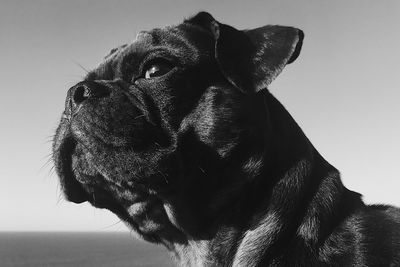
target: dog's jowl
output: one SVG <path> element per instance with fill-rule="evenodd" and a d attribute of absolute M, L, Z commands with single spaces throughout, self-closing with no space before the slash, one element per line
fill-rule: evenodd
<path fill-rule="evenodd" d="M 272 25 L 249 30 L 238 30 L 215 20 L 210 14 L 202 12 L 178 25 L 141 32 L 135 41 L 112 50 L 102 63 L 68 91 L 64 112 L 53 144 L 54 160 L 66 200 L 78 203 L 88 201 L 95 207 L 109 209 L 125 222 L 141 239 L 165 245 L 178 263 L 184 266 L 400 266 L 400 211 L 394 207 L 379 205 L 365 205 L 359 194 L 344 188 L 338 171 L 320 155 L 282 105 L 270 94 L 267 87 L 282 70 L 299 56 L 303 40 L 303 32 L 296 28 Z"/>

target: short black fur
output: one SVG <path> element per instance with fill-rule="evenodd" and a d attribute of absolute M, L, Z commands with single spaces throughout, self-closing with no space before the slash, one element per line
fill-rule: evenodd
<path fill-rule="evenodd" d="M 178 25 L 140 33 L 134 42 L 112 50 L 102 63 L 68 92 L 65 110 L 55 137 L 53 147 L 55 164 L 66 199 L 78 203 L 87 201 L 96 207 L 109 209 L 122 219 L 140 238 L 165 245 L 182 266 L 400 266 L 400 211 L 390 206 L 369 206 L 364 204 L 359 194 L 344 187 L 338 171 L 319 154 L 287 111 L 266 88 L 286 65 L 294 62 L 299 55 L 304 37 L 303 31 L 290 27 L 270 25 L 255 29 L 241 31 L 217 21 L 208 13 L 202 12 Z M 143 74 L 149 60 L 167 61 L 170 71 L 147 79 Z"/>

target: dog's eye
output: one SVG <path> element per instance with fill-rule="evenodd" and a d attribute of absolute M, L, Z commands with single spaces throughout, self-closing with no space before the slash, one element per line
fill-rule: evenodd
<path fill-rule="evenodd" d="M 168 62 L 164 61 L 160 61 L 147 65 L 149 66 L 145 68 L 144 77 L 146 79 L 148 79 L 161 76 L 167 73 L 172 69 L 172 65 Z"/>

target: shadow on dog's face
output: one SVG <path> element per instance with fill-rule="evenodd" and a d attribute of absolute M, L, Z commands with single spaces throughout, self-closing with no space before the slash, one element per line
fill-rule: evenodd
<path fill-rule="evenodd" d="M 285 66 L 296 58 L 301 44 L 301 32 L 295 29 L 283 27 L 269 28 L 265 31 L 240 31 L 216 21 L 207 13 L 201 13 L 179 25 L 140 33 L 135 42 L 112 50 L 101 65 L 89 73 L 86 78 L 68 91 L 65 110 L 56 134 L 53 147 L 56 166 L 66 198 L 77 203 L 88 201 L 94 206 L 111 210 L 146 240 L 160 242 L 164 239 L 180 239 L 185 234 L 197 235 L 210 226 L 224 208 L 240 194 L 248 180 L 260 171 L 257 164 L 264 155 L 268 130 L 265 122 L 268 118 L 259 91 L 273 80 Z M 268 61 L 263 63 L 266 56 Z"/>

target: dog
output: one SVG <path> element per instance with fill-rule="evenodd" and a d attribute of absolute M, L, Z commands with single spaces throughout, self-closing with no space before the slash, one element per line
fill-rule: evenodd
<path fill-rule="evenodd" d="M 215 20 L 209 13 L 201 12 L 178 25 L 140 32 L 134 42 L 113 49 L 100 65 L 68 91 L 63 114 L 53 142 L 54 162 L 66 200 L 77 203 L 90 202 L 93 206 L 110 210 L 122 220 L 142 239 L 166 246 L 178 264 L 185 266 L 400 266 L 400 212 L 396 207 L 364 204 L 359 194 L 344 187 L 338 171 L 319 154 L 290 115 L 267 88 L 285 66 L 295 61 L 301 50 L 304 34 L 297 28 L 271 25 L 249 30 L 239 30 Z"/>

